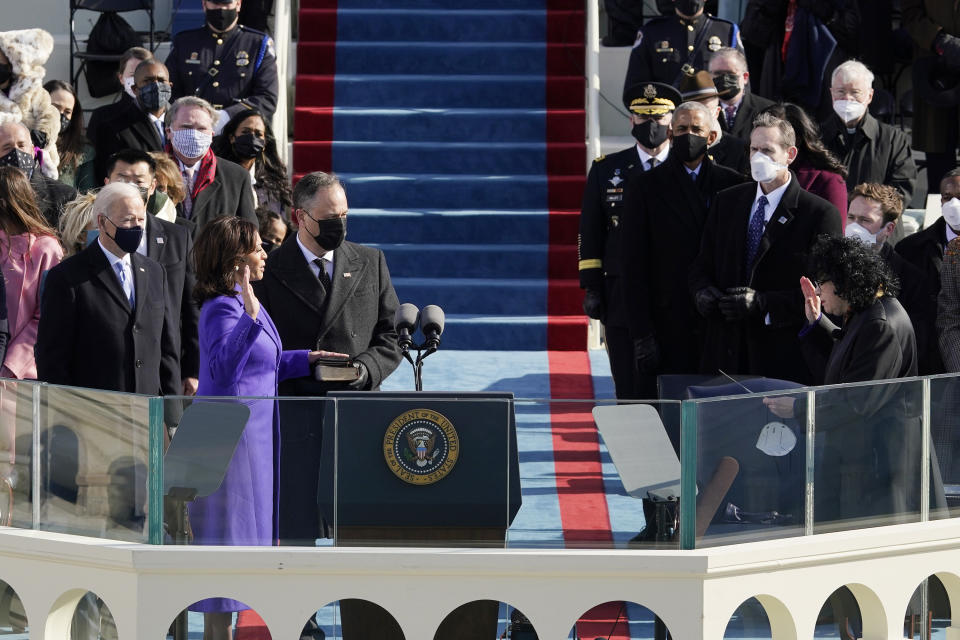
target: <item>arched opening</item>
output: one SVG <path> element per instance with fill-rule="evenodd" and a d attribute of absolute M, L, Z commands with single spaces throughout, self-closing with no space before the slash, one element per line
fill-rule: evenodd
<path fill-rule="evenodd" d="M 375 603 L 366 600 L 350 598 L 332 602 L 319 609 L 305 621 L 299 640 L 325 640 L 344 638 L 376 638 L 386 640 L 405 640 L 404 636 L 399 624 L 390 612 Z"/>
<path fill-rule="evenodd" d="M 739 605 L 730 618 L 723 636 L 725 640 L 748 638 L 752 640 L 773 640 L 773 633 L 769 618 L 765 609 L 757 598 L 752 597 Z"/>
<path fill-rule="evenodd" d="M 654 612 L 642 605 L 633 602 L 619 601 L 612 601 L 598 605 L 581 615 L 568 635 L 569 640 L 593 640 L 598 637 L 622 640 L 666 640 L 671 637 L 666 624 L 658 618 Z"/>
<path fill-rule="evenodd" d="M 0 636 L 21 636 L 27 639 L 29 632 L 29 626 L 24 606 L 14 589 L 4 581 L 0 581 Z"/>
<path fill-rule="evenodd" d="M 937 575 L 932 575 L 918 585 L 907 606 L 904 619 L 904 632 L 903 637 L 912 640 L 931 640 L 944 638 L 947 630 L 951 625 L 951 608 L 946 587 Z"/>
<path fill-rule="evenodd" d="M 461 640 L 487 640 L 491 638 L 512 638 L 518 640 L 537 640 L 538 637 L 531 623 L 521 611 L 506 603 L 493 600 L 478 600 L 461 605 L 449 613 L 440 624 L 433 637 L 434 640 L 446 640 L 450 638 Z"/>
<path fill-rule="evenodd" d="M 241 601 L 228 598 L 217 597 L 204 599 L 190 605 L 176 617 L 167 630 L 166 638 L 182 640 L 205 638 L 216 640 L 231 638 L 235 640 L 273 640 L 265 622 L 256 611 Z"/>
<path fill-rule="evenodd" d="M 119 640 L 116 623 L 108 605 L 95 593 L 87 591 L 76 603 L 70 623 L 69 634 L 70 640 Z"/>

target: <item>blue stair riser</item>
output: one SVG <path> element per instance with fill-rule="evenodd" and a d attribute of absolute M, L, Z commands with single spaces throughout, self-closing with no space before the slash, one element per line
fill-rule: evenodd
<path fill-rule="evenodd" d="M 411 302 L 421 308 L 425 305 L 434 304 L 441 306 L 447 314 L 528 315 L 546 315 L 547 297 L 546 280 L 485 280 L 459 279 L 440 277 L 445 271 L 442 265 L 435 265 L 434 272 L 437 278 L 393 278 L 393 283 L 400 301 Z M 427 273 L 422 269 L 421 274 Z"/>
<path fill-rule="evenodd" d="M 545 209 L 547 202 L 547 180 L 545 176 L 438 176 L 416 175 L 388 176 L 356 176 L 349 174 L 340 174 L 346 183 L 350 207 L 360 208 L 398 208 L 427 209 L 443 207 L 453 209 Z"/>
<path fill-rule="evenodd" d="M 488 323 L 452 322 L 448 317 L 441 340 L 441 350 L 511 350 L 528 351 L 545 350 L 547 346 L 547 326 L 546 317 L 539 322 L 513 322 L 507 319 L 498 321 L 495 326 Z M 429 373 L 430 365 L 429 359 L 425 365 L 425 370 Z"/>
<path fill-rule="evenodd" d="M 526 213 L 507 211 L 471 212 L 412 211 L 358 209 L 353 206 L 352 198 L 347 197 L 351 207 L 348 219 L 348 231 L 350 239 L 363 243 L 373 242 L 398 243 L 418 242 L 426 246 L 448 243 L 475 243 L 480 239 L 495 235 L 501 249 L 509 249 L 511 244 L 542 244 L 548 241 L 549 226 L 547 211 Z"/>
<path fill-rule="evenodd" d="M 334 140 L 375 141 L 387 142 L 405 140 L 436 141 L 458 140 L 464 142 L 537 142 L 542 144 L 545 136 L 545 110 L 470 110 L 448 109 L 379 111 L 355 109 L 339 109 L 334 111 Z"/>
<path fill-rule="evenodd" d="M 340 42 L 336 50 L 336 72 L 350 74 L 396 74 L 542 74 L 546 72 L 545 44 L 541 43 L 477 43 L 455 42 L 444 43 Z M 307 57 L 307 66 L 298 66 L 299 71 L 307 73 L 312 72 Z"/>
<path fill-rule="evenodd" d="M 401 170 L 407 173 L 506 175 L 544 174 L 547 166 L 546 149 L 542 143 L 491 143 L 486 145 L 479 143 L 398 142 L 394 143 L 354 142 L 334 142 L 332 158 L 335 171 L 346 173 L 390 173 Z M 299 146 L 296 152 L 301 155 L 295 159 L 295 166 L 309 166 L 314 163 L 309 161 L 310 143 Z M 581 146 L 572 150 L 582 159 L 583 151 Z"/>
<path fill-rule="evenodd" d="M 411 10 L 401 9 L 341 9 L 337 13 L 337 29 L 338 41 L 359 41 L 364 42 L 383 41 L 428 42 L 448 41 L 453 42 L 544 42 L 546 30 L 546 13 L 541 10 L 517 9 L 470 10 L 462 9 Z"/>
<path fill-rule="evenodd" d="M 434 245 L 417 243 L 401 245 L 373 244 L 384 251 L 392 277 L 416 277 L 439 268 L 460 278 L 491 278 L 514 279 L 546 278 L 548 274 L 548 254 L 546 245 Z M 492 228 L 487 239 L 492 242 L 499 241 L 499 233 Z M 575 254 L 570 259 L 575 260 Z"/>

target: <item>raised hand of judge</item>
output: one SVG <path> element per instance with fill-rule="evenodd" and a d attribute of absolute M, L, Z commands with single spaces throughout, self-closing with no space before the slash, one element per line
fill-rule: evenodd
<path fill-rule="evenodd" d="M 804 310 L 807 321 L 810 324 L 817 322 L 821 313 L 821 303 L 816 286 L 810 279 L 804 276 L 800 280 L 800 284 L 804 299 Z"/>

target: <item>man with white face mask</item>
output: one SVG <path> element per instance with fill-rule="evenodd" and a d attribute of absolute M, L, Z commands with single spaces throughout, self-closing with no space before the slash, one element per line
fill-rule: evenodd
<path fill-rule="evenodd" d="M 177 163 L 183 177 L 186 199 L 178 207 L 178 214 L 196 223 L 194 233 L 195 237 L 206 223 L 215 218 L 226 215 L 234 215 L 258 223 L 254 208 L 249 172 L 233 162 L 217 157 L 210 148 L 217 111 L 202 98 L 187 96 L 175 101 L 166 113 L 168 152 Z"/>
<path fill-rule="evenodd" d="M 822 124 L 822 138 L 825 144 L 843 163 L 848 171 L 847 184 L 849 189 L 862 183 L 888 184 L 897 188 L 906 203 L 910 203 L 918 173 L 907 136 L 901 129 L 879 122 L 867 111 L 873 97 L 873 73 L 859 61 L 850 60 L 838 66 L 832 74 L 831 89 L 834 114 Z"/>
<path fill-rule="evenodd" d="M 900 291 L 896 297 L 907 312 L 913 326 L 920 359 L 930 349 L 936 349 L 936 336 L 934 323 L 936 319 L 936 293 L 930 290 L 929 283 L 920 269 L 893 250 L 892 236 L 903 211 L 903 200 L 897 189 L 888 185 L 864 183 L 858 185 L 851 191 L 845 235 L 859 240 L 879 253 L 900 282 Z"/>
<path fill-rule="evenodd" d="M 949 242 L 960 235 L 960 169 L 955 169 L 945 174 L 940 183 L 942 217 L 925 229 L 905 238 L 896 245 L 895 251 L 921 270 L 932 294 L 939 295 L 941 288 L 940 273 L 944 258 L 945 248 Z M 944 373 L 944 366 L 939 350 L 933 348 L 920 353 L 919 375 L 929 375 Z"/>
<path fill-rule="evenodd" d="M 805 270 L 807 253 L 820 235 L 841 235 L 840 214 L 832 204 L 802 189 L 787 168 L 796 157 L 795 134 L 789 123 L 764 112 L 756 117 L 751 135 L 751 174 L 754 181 L 720 191 L 713 200 L 703 236 L 701 250 L 690 271 L 689 282 L 698 312 L 707 319 L 701 372 L 714 374 L 718 372 L 759 375 L 808 383 L 813 379 L 800 353 L 798 333 L 805 322 L 802 312 L 802 296 L 798 283 Z"/>

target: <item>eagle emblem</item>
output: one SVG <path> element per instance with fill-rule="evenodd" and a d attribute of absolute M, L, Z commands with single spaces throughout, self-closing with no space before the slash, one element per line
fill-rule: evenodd
<path fill-rule="evenodd" d="M 656 88 L 651 84 L 647 84 L 644 89 L 644 97 L 647 99 L 653 99 L 657 97 L 657 92 Z"/>
<path fill-rule="evenodd" d="M 450 420 L 441 414 L 431 409 L 414 409 L 404 413 L 393 420 L 384 435 L 383 450 L 385 460 L 392 473 L 406 483 L 417 485 L 429 485 L 443 479 L 453 468 L 459 456 L 460 448 L 459 437 Z"/>
<path fill-rule="evenodd" d="M 432 462 L 439 452 L 435 450 L 435 445 L 436 435 L 426 428 L 416 428 L 406 434 L 411 461 L 421 468 Z"/>

